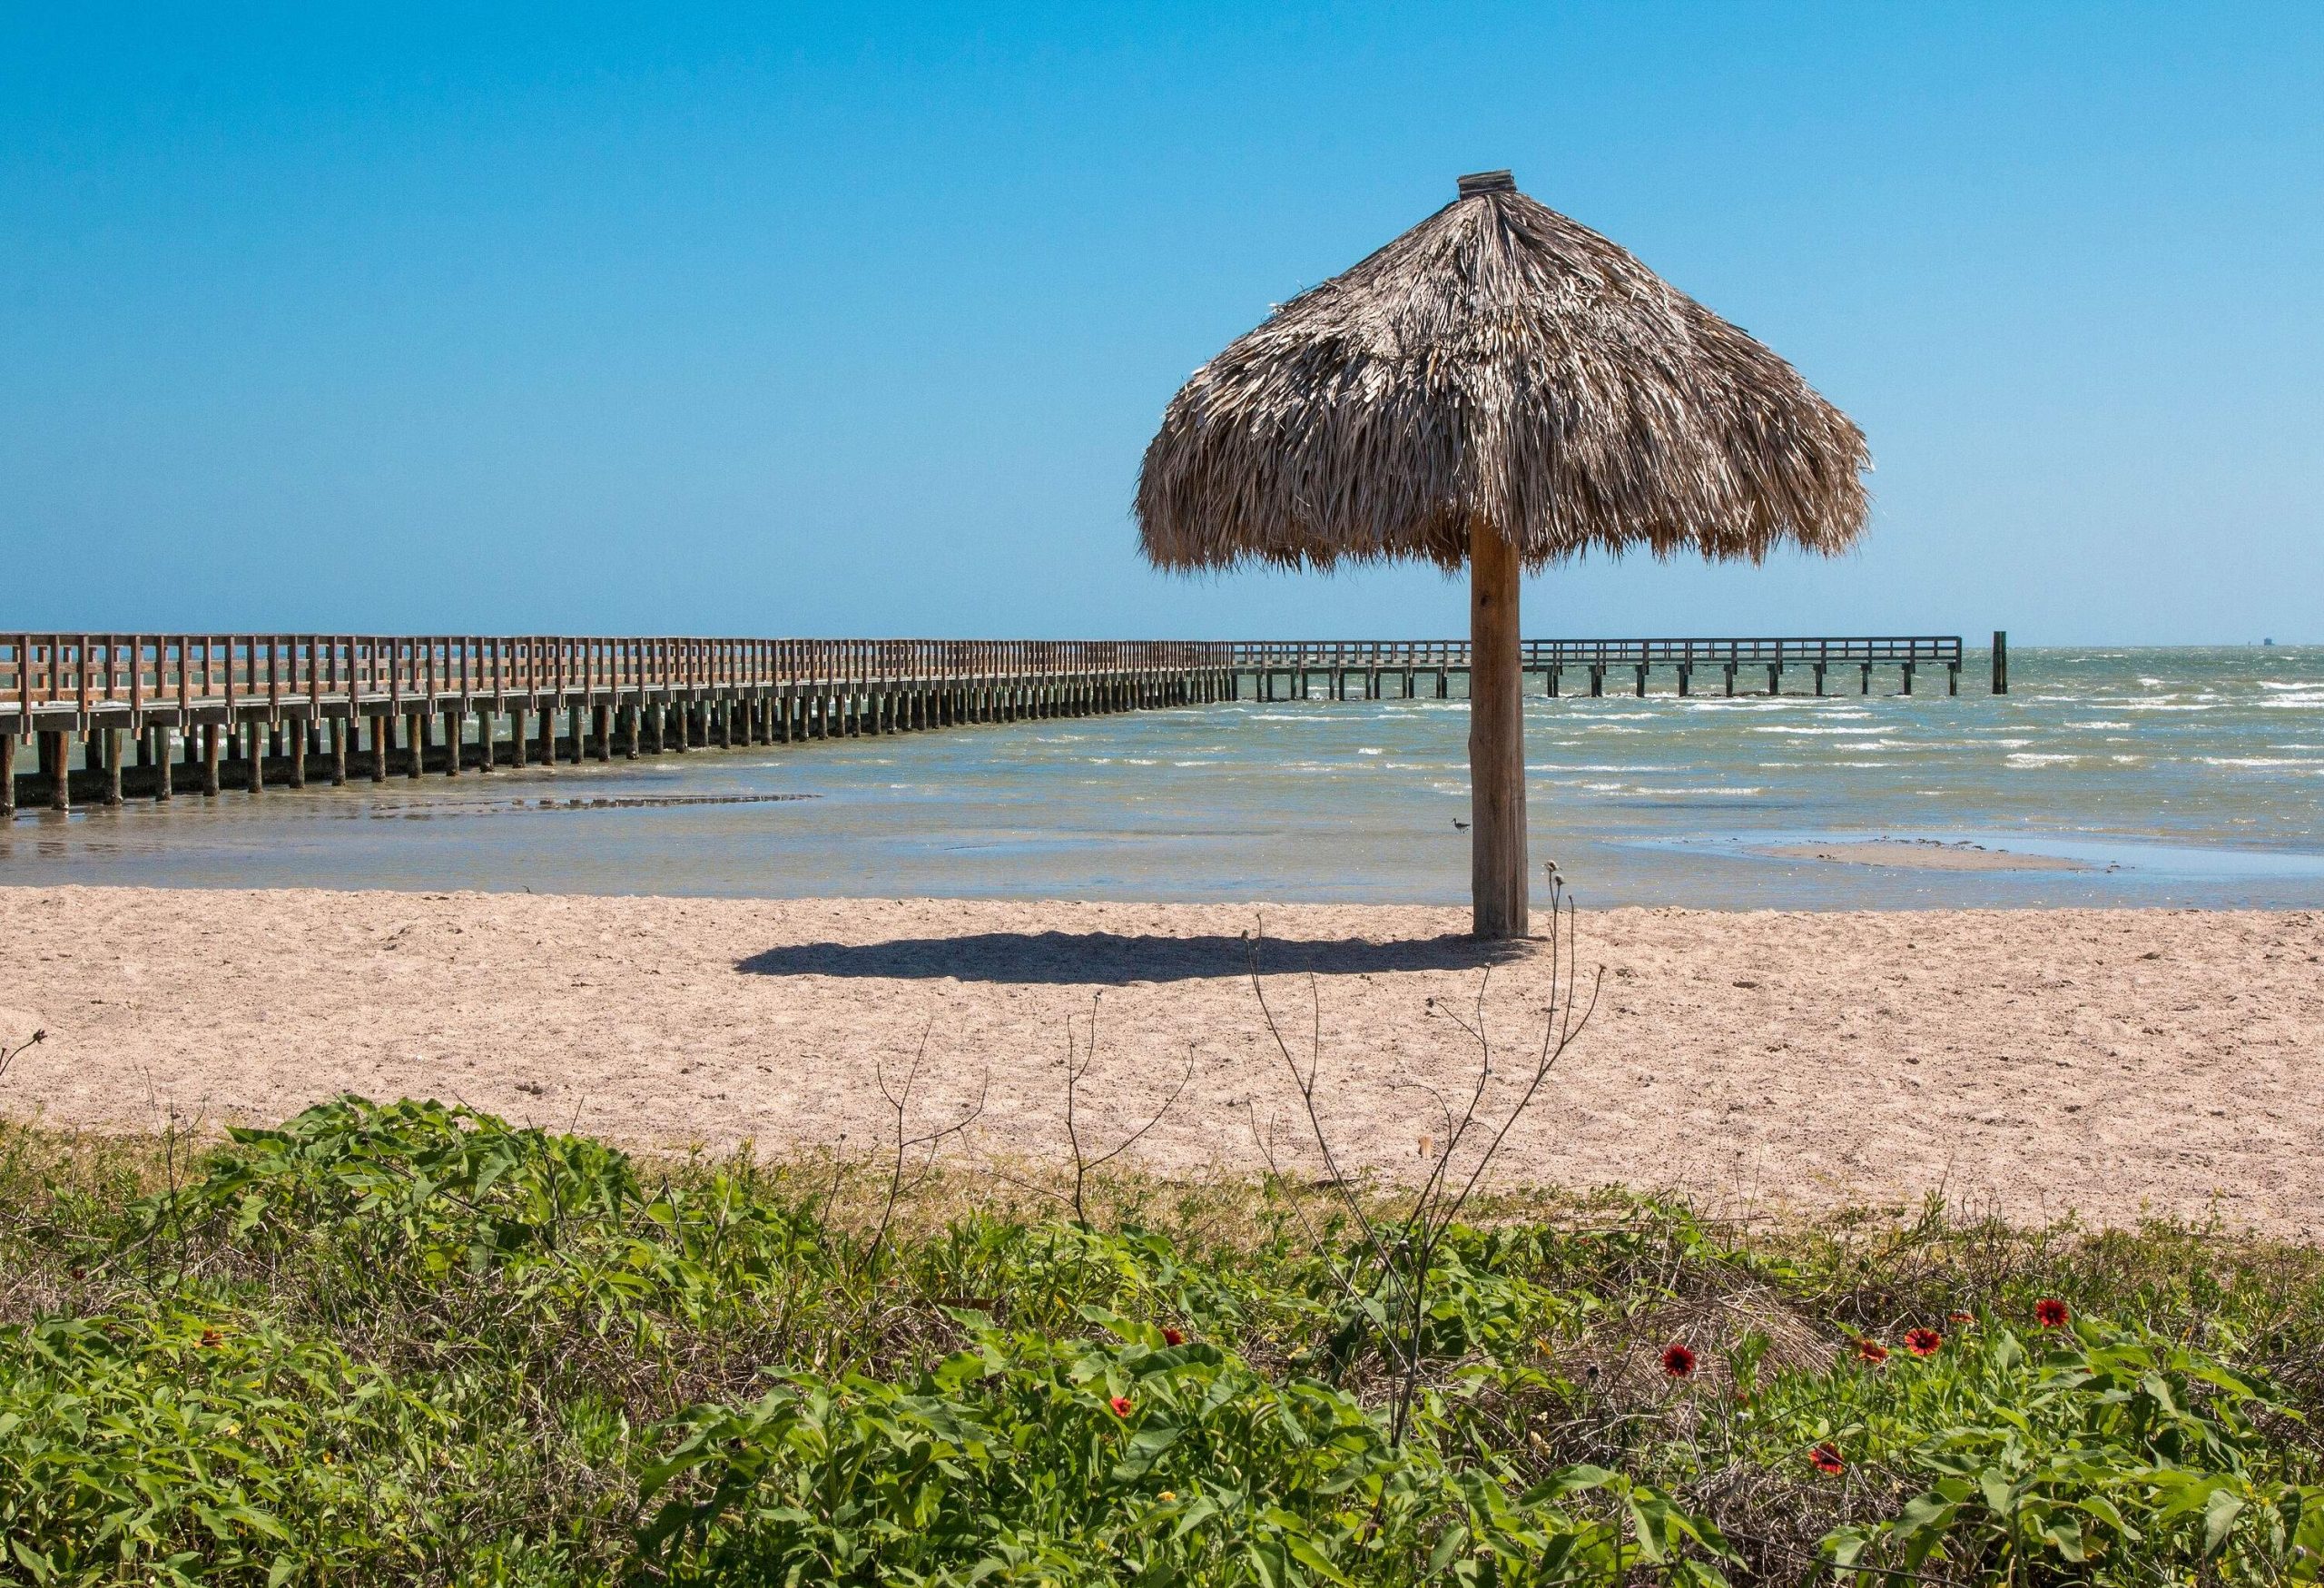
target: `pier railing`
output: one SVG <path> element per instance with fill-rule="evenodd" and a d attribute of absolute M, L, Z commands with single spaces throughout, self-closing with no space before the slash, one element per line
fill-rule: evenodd
<path fill-rule="evenodd" d="M 1523 642 L 1523 666 L 1530 672 L 1555 666 L 1801 666 L 1849 664 L 1956 666 L 1962 661 L 1963 643 L 1959 636 L 1820 636 L 1536 639 Z M 1233 643 L 1234 664 L 1242 670 L 1420 669 L 1464 671 L 1470 663 L 1467 640 L 1411 641 L 1271 640 Z"/>
<path fill-rule="evenodd" d="M 41 634 L 0 632 L 0 732 L 24 734 L 49 725 L 74 732 L 113 717 L 183 724 L 207 717 L 420 711 L 513 699 L 542 704 L 687 697 L 705 692 L 803 687 L 862 691 L 908 684 L 1213 671 L 1237 676 L 1363 676 L 1376 693 L 1381 675 L 1466 673 L 1467 641 L 983 641 L 723 638 L 666 636 Z M 1683 677 L 1691 668 L 1896 666 L 1944 667 L 1956 678 L 1964 650 L 1958 636 L 1547 639 L 1524 642 L 1527 673 L 1676 667 Z"/>
<path fill-rule="evenodd" d="M 296 710 L 350 702 L 433 707 L 439 701 L 624 694 L 657 695 L 798 685 L 875 685 L 912 680 L 1059 677 L 1225 666 L 1229 646 L 1204 642 L 854 640 L 457 636 L 33 634 L 0 634 L 0 714 L 25 732 L 34 717 L 73 717 L 80 726 L 94 715 Z"/>

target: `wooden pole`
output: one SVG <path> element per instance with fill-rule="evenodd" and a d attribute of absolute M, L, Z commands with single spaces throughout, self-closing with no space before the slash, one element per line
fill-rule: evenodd
<path fill-rule="evenodd" d="M 1995 630 L 1993 636 L 1992 654 L 1992 694 L 2004 695 L 2009 693 L 2006 631 Z"/>
<path fill-rule="evenodd" d="M 123 804 L 123 743 L 121 730 L 108 727 L 91 735 L 88 742 L 101 749 L 103 762 L 100 803 L 107 808 L 118 808 Z"/>
<path fill-rule="evenodd" d="M 48 750 L 49 765 L 52 774 L 49 789 L 50 807 L 54 811 L 69 812 L 71 808 L 69 760 L 70 756 L 70 738 L 66 733 L 59 731 L 43 735 L 43 746 Z"/>
<path fill-rule="evenodd" d="M 0 733 L 0 822 L 13 818 L 16 808 L 15 764 L 17 753 L 17 735 L 13 733 Z"/>
<path fill-rule="evenodd" d="M 1514 546 L 1481 519 L 1472 527 L 1471 550 L 1471 734 L 1473 935 L 1497 942 L 1530 934 L 1522 729 L 1522 681 L 1520 624 L 1521 555 Z"/>

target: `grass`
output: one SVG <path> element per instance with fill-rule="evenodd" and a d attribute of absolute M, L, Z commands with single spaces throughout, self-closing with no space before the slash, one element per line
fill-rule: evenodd
<path fill-rule="evenodd" d="M 1334 1200 L 1298 1185 L 1103 1179 L 1078 1222 L 1024 1178 L 940 1177 L 891 1210 L 876 1163 L 649 1160 L 452 1108 L 342 1100 L 220 1144 L 94 1139 L 0 1126 L 0 1528 L 10 1573 L 34 1582 L 1137 1583 L 1940 1581 L 2167 1583 L 2314 1581 L 2324 1540 L 2324 1261 L 2315 1250 L 2169 1224 L 2114 1232 L 1871 1215 L 1747 1236 L 1654 1199 L 1544 1194 L 1476 1207 L 1433 1260 L 1422 1395 L 1405 1439 L 1391 1439 L 1377 1297 Z"/>

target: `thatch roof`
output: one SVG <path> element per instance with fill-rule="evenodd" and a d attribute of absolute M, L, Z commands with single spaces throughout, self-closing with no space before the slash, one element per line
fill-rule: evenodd
<path fill-rule="evenodd" d="M 1824 553 L 1846 548 L 1865 527 L 1868 456 L 1861 431 L 1767 347 L 1663 281 L 1621 247 L 1517 192 L 1506 172 L 1462 178 L 1460 198 L 1346 271 L 1295 298 L 1198 370 L 1172 400 L 1142 465 L 1136 505 L 1144 550 L 1155 564 L 1181 570 L 1255 562 L 1326 568 L 1342 559 L 1415 558 L 1457 568 L 1478 518 L 1519 544 L 1530 567 L 1594 548 L 1757 558 L 1787 541 Z"/>

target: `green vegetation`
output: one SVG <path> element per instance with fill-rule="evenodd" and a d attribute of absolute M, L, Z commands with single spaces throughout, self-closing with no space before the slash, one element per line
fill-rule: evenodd
<path fill-rule="evenodd" d="M 2324 1264 L 2315 1252 L 2171 1227 L 2113 1234 L 1873 1216 L 1748 1236 L 1658 1202 L 1610 1196 L 1475 1205 L 1431 1257 L 1422 1383 L 1399 1443 L 1382 1287 L 1334 1198 L 1288 1184 L 1185 1187 L 1118 1177 L 1097 1188 L 1079 1223 L 1016 1181 L 938 1179 L 891 1208 L 878 1164 L 650 1161 L 454 1109 L 346 1100 L 208 1149 L 0 1132 L 0 1529 L 11 1573 L 34 1582 L 1161 1583 L 1934 1581 L 2159 1583 L 2313 1581 L 2324 1539 Z"/>

